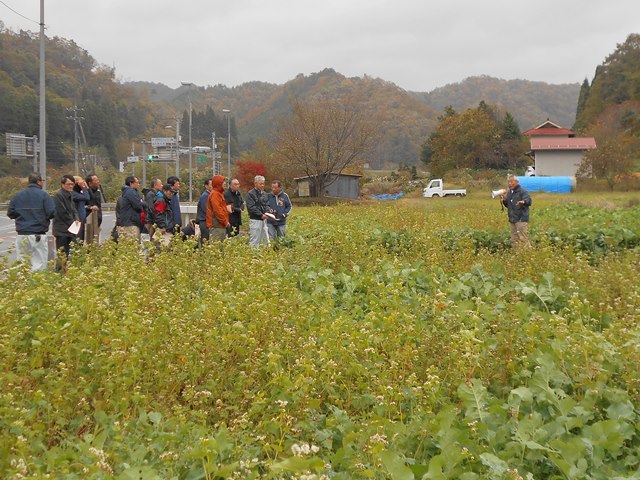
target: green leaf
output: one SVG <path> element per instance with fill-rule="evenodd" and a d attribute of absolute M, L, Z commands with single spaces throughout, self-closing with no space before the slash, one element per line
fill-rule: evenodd
<path fill-rule="evenodd" d="M 398 453 L 388 450 L 380 452 L 380 458 L 385 468 L 390 475 L 390 478 L 394 480 L 414 480 L 414 474 L 410 468 L 405 463 Z"/>
<path fill-rule="evenodd" d="M 273 464 L 270 466 L 270 470 L 275 473 L 279 473 L 290 472 L 300 473 L 309 470 L 310 462 L 308 459 L 300 458 L 302 457 L 292 456 L 281 461 Z"/>
<path fill-rule="evenodd" d="M 161 422 L 162 416 L 163 415 L 159 412 L 150 412 L 148 415 L 149 420 L 155 425 L 157 426 Z"/>
<path fill-rule="evenodd" d="M 158 480 L 162 478 L 158 474 L 152 467 L 146 466 L 142 466 L 138 467 L 130 467 L 125 470 L 118 476 L 118 480 Z"/>
<path fill-rule="evenodd" d="M 499 476 L 505 473 L 509 468 L 507 463 L 501 459 L 494 455 L 490 453 L 484 453 L 480 455 L 481 462 L 490 469 L 492 478 Z"/>
<path fill-rule="evenodd" d="M 486 410 L 488 401 L 488 395 L 486 387 L 483 386 L 481 381 L 477 379 L 471 379 L 471 385 L 461 384 L 458 389 L 458 394 L 462 401 L 465 407 L 465 416 L 470 419 L 484 421 L 485 417 L 487 414 Z"/>

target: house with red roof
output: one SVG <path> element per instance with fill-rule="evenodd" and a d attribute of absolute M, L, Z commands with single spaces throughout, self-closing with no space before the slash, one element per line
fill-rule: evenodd
<path fill-rule="evenodd" d="M 537 176 L 575 176 L 582 161 L 584 152 L 596 148 L 595 137 L 577 137 L 574 131 L 560 126 L 548 120 L 536 127 L 522 133 L 530 138 L 530 150 L 529 155 L 535 162 L 535 171 Z"/>

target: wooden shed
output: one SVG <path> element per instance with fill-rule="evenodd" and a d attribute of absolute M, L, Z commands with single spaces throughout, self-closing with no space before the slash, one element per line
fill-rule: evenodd
<path fill-rule="evenodd" d="M 355 174 L 331 173 L 326 176 L 324 183 L 324 190 L 323 195 L 318 195 L 317 188 L 317 175 L 294 178 L 297 185 L 297 192 L 299 197 L 314 197 L 323 196 L 328 197 L 357 199 L 360 195 L 360 179 L 362 175 Z"/>

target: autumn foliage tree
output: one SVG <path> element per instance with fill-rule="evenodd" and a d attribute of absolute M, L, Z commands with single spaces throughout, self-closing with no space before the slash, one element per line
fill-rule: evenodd
<path fill-rule="evenodd" d="M 280 130 L 276 150 L 277 156 L 291 166 L 292 170 L 309 177 L 316 196 L 323 196 L 326 188 L 337 178 L 331 173 L 341 173 L 346 169 L 362 160 L 373 147 L 376 136 L 374 126 L 366 117 L 354 99 L 339 102 L 331 99 L 316 99 L 304 102 L 296 98 L 291 101 L 292 115 L 284 121 Z"/>
<path fill-rule="evenodd" d="M 610 105 L 585 132 L 596 138 L 597 148 L 586 153 L 577 172 L 578 176 L 590 176 L 597 179 L 605 179 L 610 189 L 613 190 L 619 179 L 632 172 L 634 168 L 634 164 L 639 158 L 638 151 L 640 147 L 640 101 L 628 101 L 618 105 Z"/>
<path fill-rule="evenodd" d="M 264 163 L 256 162 L 249 160 L 240 160 L 235 163 L 237 179 L 239 180 L 242 189 L 251 189 L 254 185 L 254 177 L 257 175 L 267 176 L 267 168 Z"/>
<path fill-rule="evenodd" d="M 436 129 L 422 147 L 422 160 L 434 176 L 441 176 L 450 170 L 465 168 L 513 168 L 525 160 L 526 144 L 513 117 L 507 112 L 501 120 L 494 108 L 481 101 L 477 109 L 469 109 L 460 114 L 451 108 L 447 108 L 444 115 L 439 118 L 440 122 Z"/>

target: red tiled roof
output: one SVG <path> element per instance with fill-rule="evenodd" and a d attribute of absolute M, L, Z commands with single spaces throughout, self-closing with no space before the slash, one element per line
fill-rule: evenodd
<path fill-rule="evenodd" d="M 575 135 L 575 132 L 569 129 L 563 128 L 533 128 L 535 129 L 530 129 L 524 132 L 523 131 L 523 135 L 534 137 L 535 136 L 566 136 Z"/>
<path fill-rule="evenodd" d="M 530 139 L 531 149 L 532 151 L 541 150 L 588 150 L 596 148 L 595 138 L 591 137 L 554 138 L 542 138 L 534 137 Z"/>

